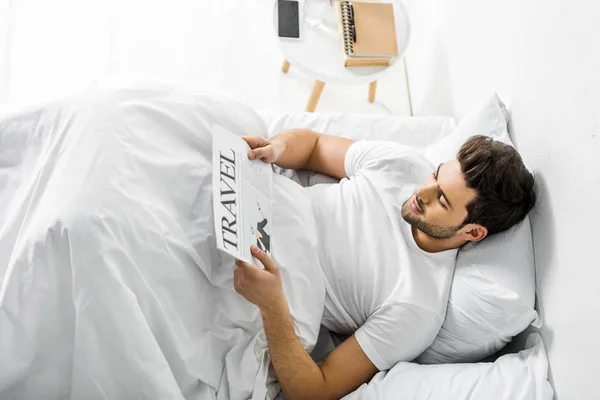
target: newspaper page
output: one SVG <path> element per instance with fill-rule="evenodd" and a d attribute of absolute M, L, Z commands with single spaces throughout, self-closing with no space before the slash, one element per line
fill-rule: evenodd
<path fill-rule="evenodd" d="M 249 160 L 247 155 L 250 150 L 249 145 L 240 137 L 216 124 L 213 128 L 213 204 L 215 229 L 218 249 L 244 261 L 260 265 L 255 258 L 251 255 L 250 246 L 254 245 L 271 255 L 271 231 L 272 189 L 273 173 L 271 165 L 260 160 Z"/>

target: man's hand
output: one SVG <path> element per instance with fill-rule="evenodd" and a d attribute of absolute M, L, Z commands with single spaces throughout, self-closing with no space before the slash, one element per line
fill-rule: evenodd
<path fill-rule="evenodd" d="M 259 159 L 267 163 L 275 163 L 283 152 L 285 147 L 284 141 L 271 141 L 265 138 L 258 136 L 246 136 L 242 137 L 252 149 L 248 154 L 248 158 L 251 160 Z"/>
<path fill-rule="evenodd" d="M 286 302 L 279 268 L 273 260 L 269 257 L 267 253 L 255 246 L 251 246 L 252 254 L 265 266 L 264 270 L 255 265 L 244 262 L 240 260 L 236 260 L 237 268 L 234 273 L 234 285 L 236 292 L 243 296 L 245 299 L 259 307 L 262 312 L 271 308 L 280 306 Z"/>
<path fill-rule="evenodd" d="M 268 163 L 273 163 L 284 169 L 308 169 L 341 179 L 347 176 L 344 166 L 346 153 L 353 141 L 349 139 L 325 135 L 306 129 L 294 129 L 277 134 L 271 140 L 258 136 L 242 137 L 251 148 L 247 156 L 251 160 L 259 159 Z"/>
<path fill-rule="evenodd" d="M 252 245 L 252 253 L 265 267 L 264 271 L 255 265 L 236 260 L 237 267 L 234 277 L 236 291 L 245 298 L 259 307 L 262 318 L 274 369 L 286 398 L 293 400 L 299 399 L 315 400 L 341 398 L 372 378 L 377 370 L 353 336 L 332 351 L 321 366 L 317 365 L 302 346 L 295 332 L 293 321 L 283 290 L 279 268 L 267 254 Z"/>

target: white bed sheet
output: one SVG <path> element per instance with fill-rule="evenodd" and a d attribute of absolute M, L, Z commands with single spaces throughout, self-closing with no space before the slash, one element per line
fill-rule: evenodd
<path fill-rule="evenodd" d="M 57 101 L 0 118 L 0 399 L 228 399 L 262 398 L 279 392 L 269 365 L 267 346 L 258 309 L 233 291 L 233 260 L 217 252 L 214 238 L 211 181 L 211 127 L 216 123 L 239 135 L 267 135 L 267 127 L 258 114 L 238 101 L 207 93 L 143 84 L 117 90 L 93 89 L 83 95 Z M 308 200 L 300 186 L 278 175 L 274 179 L 273 256 L 279 264 L 296 331 L 304 347 L 310 351 L 316 342 L 323 308 L 324 288 L 315 248 L 314 221 Z"/>

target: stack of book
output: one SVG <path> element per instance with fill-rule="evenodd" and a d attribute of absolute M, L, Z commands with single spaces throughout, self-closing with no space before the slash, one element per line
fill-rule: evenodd
<path fill-rule="evenodd" d="M 359 2 L 355 1 L 342 1 L 339 3 L 340 21 L 346 67 L 363 66 L 382 66 L 389 65 L 391 60 L 398 56 L 398 50 L 393 8 L 393 4 Z"/>

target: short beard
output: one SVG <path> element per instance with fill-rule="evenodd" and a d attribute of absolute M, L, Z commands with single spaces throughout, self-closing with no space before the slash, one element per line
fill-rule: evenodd
<path fill-rule="evenodd" d="M 410 197 L 402 206 L 402 217 L 407 223 L 431 237 L 437 239 L 449 239 L 455 236 L 457 231 L 461 229 L 463 226 L 453 227 L 445 227 L 429 224 L 418 218 L 410 208 Z"/>

